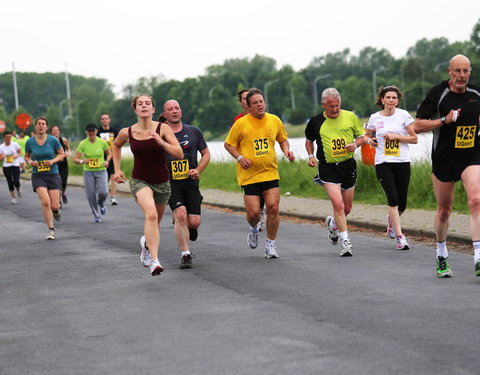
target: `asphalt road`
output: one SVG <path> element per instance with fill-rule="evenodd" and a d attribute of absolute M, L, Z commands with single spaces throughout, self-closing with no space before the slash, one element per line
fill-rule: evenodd
<path fill-rule="evenodd" d="M 174 240 L 169 211 L 162 222 L 160 259 L 166 270 L 160 277 L 151 277 L 139 261 L 139 242 L 144 219 L 132 198 L 122 197 L 118 206 L 110 207 L 102 223 L 94 223 L 82 189 L 69 187 L 69 204 L 65 206 L 55 241 L 46 241 L 46 228 L 41 216 L 40 203 L 25 181 L 24 196 L 17 205 L 10 205 L 5 179 L 0 180 L 0 374 L 230 374 L 478 374 L 480 363 L 479 297 L 480 279 L 474 276 L 472 256 L 450 252 L 450 262 L 455 278 L 435 279 L 434 251 L 430 244 L 412 243 L 412 250 L 403 252 L 393 250 L 393 242 L 384 237 L 352 233 L 353 258 L 339 258 L 339 249 L 327 242 L 325 228 L 318 225 L 282 222 L 277 243 L 280 259 L 263 259 L 264 232 L 256 251 L 246 246 L 246 222 L 242 215 L 205 209 L 198 239 L 191 247 L 196 256 L 192 270 L 178 270 L 180 256 Z"/>

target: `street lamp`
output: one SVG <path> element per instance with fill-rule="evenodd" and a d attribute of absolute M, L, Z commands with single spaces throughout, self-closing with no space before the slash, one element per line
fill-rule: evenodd
<path fill-rule="evenodd" d="M 448 67 L 449 61 L 445 61 L 443 62 L 437 63 L 434 68 L 434 71 L 439 71 L 441 67 L 447 65 Z"/>
<path fill-rule="evenodd" d="M 376 77 L 378 73 L 388 70 L 388 69 L 382 66 L 381 67 L 374 69 L 372 74 L 373 90 L 373 98 L 375 102 L 376 100 L 377 92 L 376 81 Z"/>
<path fill-rule="evenodd" d="M 268 93 L 268 86 L 278 81 L 278 79 L 274 79 L 274 80 L 269 81 L 265 83 L 264 90 L 264 94 L 266 105 L 266 112 L 270 111 L 269 110 Z"/>
<path fill-rule="evenodd" d="M 313 103 L 314 101 L 313 110 L 313 115 L 315 115 L 317 114 L 318 102 L 318 91 L 317 84 L 320 79 L 322 79 L 330 77 L 330 74 L 325 74 L 316 77 L 313 82 Z"/>

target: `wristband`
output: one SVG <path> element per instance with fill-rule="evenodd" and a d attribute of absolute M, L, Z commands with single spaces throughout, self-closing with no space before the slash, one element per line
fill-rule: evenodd
<path fill-rule="evenodd" d="M 315 158 L 316 157 L 312 154 L 310 154 L 309 153 L 308 158 L 312 158 L 311 157 Z"/>
<path fill-rule="evenodd" d="M 84 162 L 81 158 L 80 163 L 80 164 L 84 164 L 82 163 Z"/>
<path fill-rule="evenodd" d="M 239 155 L 237 158 L 237 162 L 239 162 L 245 157 L 243 155 Z"/>

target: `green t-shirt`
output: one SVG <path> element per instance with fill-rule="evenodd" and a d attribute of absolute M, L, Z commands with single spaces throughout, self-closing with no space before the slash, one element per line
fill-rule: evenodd
<path fill-rule="evenodd" d="M 77 151 L 83 154 L 85 158 L 90 159 L 90 163 L 84 164 L 84 171 L 97 171 L 106 170 L 103 164 L 105 161 L 105 150 L 109 149 L 108 143 L 96 136 L 95 142 L 92 142 L 87 138 L 80 142 Z"/>

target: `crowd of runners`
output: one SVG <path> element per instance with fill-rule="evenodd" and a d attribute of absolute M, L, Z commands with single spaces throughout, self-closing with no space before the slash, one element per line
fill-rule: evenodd
<path fill-rule="evenodd" d="M 461 54 L 451 58 L 448 69 L 449 79 L 432 88 L 419 107 L 415 119 L 406 111 L 398 108 L 402 98 L 402 91 L 394 85 L 379 88 L 377 103 L 381 110 L 371 115 L 365 127 L 354 113 L 342 108 L 341 95 L 335 88 L 326 88 L 320 97 L 323 112 L 311 118 L 305 128 L 305 148 L 308 154 L 308 166 L 318 169 L 318 176 L 313 180 L 324 188 L 331 202 L 332 214 L 326 217 L 327 235 L 332 245 L 340 245 L 340 257 L 348 257 L 354 254 L 348 231 L 347 216 L 352 210 L 356 177 L 355 149 L 366 144 L 375 149 L 375 172 L 387 198 L 387 235 L 395 241 L 395 250 L 409 250 L 410 246 L 402 229 L 400 216 L 406 210 L 410 176 L 410 159 L 409 144 L 417 143 L 417 133 L 433 131 L 432 160 L 432 185 L 438 205 L 434 225 L 436 236 L 436 274 L 440 279 L 453 276 L 448 261 L 447 236 L 455 183 L 461 181 L 467 194 L 473 247 L 475 276 L 480 276 L 480 148 L 479 136 L 480 106 L 480 88 L 469 84 L 471 69 L 469 58 Z M 157 121 L 153 119 L 156 110 L 154 100 L 149 94 L 139 94 L 132 99 L 132 108 L 137 117 L 137 123 L 118 131 L 110 126 L 110 117 L 106 112 L 100 117 L 101 128 L 92 123 L 86 126 L 86 137 L 75 150 L 73 162 L 83 165 L 85 193 L 96 223 L 107 213 L 108 180 L 111 184 L 110 205 L 117 205 L 116 184 L 128 181 L 121 169 L 121 149 L 128 141 L 133 155 L 132 177 L 128 182 L 133 196 L 145 217 L 143 233 L 140 237 L 140 261 L 154 277 L 164 270 L 159 261 L 161 219 L 168 204 L 172 213 L 174 233 L 181 255 L 180 268 L 192 268 L 194 256 L 190 250 L 190 242 L 197 240 L 201 217 L 202 196 L 199 187 L 199 179 L 210 160 L 210 153 L 200 128 L 182 123 L 182 110 L 177 100 L 169 100 L 163 104 L 163 111 Z M 266 112 L 265 96 L 258 88 L 243 89 L 237 94 L 243 110 L 234 120 L 224 144 L 226 150 L 235 160 L 238 183 L 242 190 L 248 227 L 246 242 L 251 249 L 258 247 L 260 229 L 266 230 L 265 259 L 279 258 L 276 240 L 279 227 L 280 181 L 275 143 L 279 144 L 283 156 L 290 161 L 295 161 L 284 125 L 279 117 Z M 48 135 L 48 119 L 39 116 L 35 121 L 35 133 L 24 143 L 24 152 L 11 132 L 5 132 L 0 154 L 12 204 L 16 204 L 22 195 L 19 176 L 28 164 L 32 169 L 32 187 L 41 202 L 41 210 L 48 229 L 48 241 L 56 238 L 54 220 L 61 220 L 61 205 L 69 203 L 66 194 L 68 165 L 60 172 L 61 164 L 72 152 L 68 140 L 61 136 L 59 127 L 52 127 L 52 135 Z"/>

